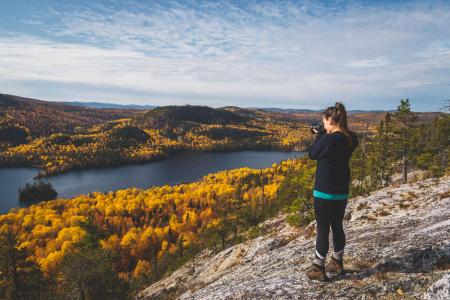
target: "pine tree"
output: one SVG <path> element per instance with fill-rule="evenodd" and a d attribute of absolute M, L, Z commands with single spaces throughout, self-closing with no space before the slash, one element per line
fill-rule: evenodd
<path fill-rule="evenodd" d="M 400 148 L 401 148 L 400 153 L 402 168 L 403 179 L 403 183 L 407 183 L 407 179 L 409 156 L 409 152 L 412 146 L 411 139 L 411 133 L 414 128 L 414 124 L 417 119 L 416 114 L 411 111 L 410 103 L 408 98 L 406 99 L 401 99 L 400 104 L 397 108 L 397 111 L 391 116 L 397 121 L 398 129 L 397 127 L 398 140 Z"/>
<path fill-rule="evenodd" d="M 382 159 L 381 160 L 381 186 L 383 187 L 388 185 L 391 181 L 391 177 L 393 173 L 393 167 L 392 169 L 393 164 L 392 153 L 391 148 L 392 150 L 391 123 L 391 115 L 388 111 L 385 116 L 383 123 L 383 127 L 380 133 L 381 140 L 379 141 L 381 144 L 380 150 Z"/>
<path fill-rule="evenodd" d="M 45 299 L 49 296 L 43 292 L 48 282 L 44 278 L 38 266 L 33 262 L 27 259 L 28 254 L 18 243 L 18 237 L 9 224 L 3 224 L 0 228 L 0 299 Z"/>
<path fill-rule="evenodd" d="M 87 233 L 86 238 L 76 244 L 74 248 L 68 251 L 64 256 L 56 271 L 59 282 L 58 287 L 58 295 L 63 299 L 75 298 L 80 299 L 124 299 L 128 298 L 129 284 L 119 277 L 110 252 L 98 246 L 98 238 Z"/>

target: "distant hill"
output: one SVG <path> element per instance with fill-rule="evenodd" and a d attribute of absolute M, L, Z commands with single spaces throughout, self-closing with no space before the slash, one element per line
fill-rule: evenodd
<path fill-rule="evenodd" d="M 319 110 L 304 109 L 300 109 L 286 108 L 288 109 L 283 108 L 269 107 L 265 108 L 247 107 L 247 109 L 257 109 L 267 111 L 275 112 L 292 113 L 305 112 L 309 112 L 313 113 L 315 112 L 319 112 Z"/>
<path fill-rule="evenodd" d="M 149 105 L 127 104 L 122 104 L 103 102 L 94 102 L 72 101 L 67 102 L 60 102 L 68 105 L 76 106 L 105 109 L 103 108 L 126 109 L 131 109 L 146 110 L 153 109 L 157 107 L 162 107 L 157 105 Z M 238 111 L 243 114 L 246 111 L 251 114 L 253 110 L 253 112 L 259 110 L 272 112 L 289 113 L 287 114 L 298 113 L 313 113 L 322 112 L 323 110 L 302 109 L 288 108 L 266 107 L 261 108 L 257 107 L 249 107 L 243 108 L 235 106 L 225 106 L 223 107 L 218 107 L 218 109 L 223 109 L 231 111 Z M 371 112 L 378 113 L 387 111 L 392 112 L 396 110 L 347 110 L 348 114 L 355 114 Z"/>
<path fill-rule="evenodd" d="M 152 109 L 159 106 L 149 105 L 125 104 L 108 103 L 102 102 L 86 102 L 76 101 L 73 101 L 69 102 L 61 102 L 68 105 L 86 107 L 95 108 L 99 108 L 103 109 L 107 108 L 120 109 L 134 109 L 145 110 Z"/>
<path fill-rule="evenodd" d="M 142 123 L 154 128 L 160 128 L 167 125 L 175 126 L 184 122 L 191 122 L 203 124 L 219 124 L 223 125 L 232 124 L 241 124 L 252 119 L 250 116 L 244 116 L 228 110 L 219 108 L 212 108 L 207 106 L 189 105 L 183 105 L 179 106 L 171 105 L 169 106 L 157 107 L 144 113 L 142 117 L 143 118 Z"/>
<path fill-rule="evenodd" d="M 170 105 L 166 106 L 138 105 L 133 104 L 125 105 L 109 103 L 91 102 L 60 102 L 46 101 L 5 94 L 0 94 L 0 117 L 7 115 L 12 118 L 19 124 L 29 129 L 32 136 L 44 136 L 54 133 L 73 133 L 76 127 L 86 127 L 124 118 L 132 118 L 142 125 L 154 128 L 160 128 L 167 125 L 171 127 L 190 127 L 193 123 L 202 124 L 215 124 L 226 125 L 247 123 L 246 126 L 262 128 L 254 122 L 248 123 L 258 118 L 260 122 L 290 122 L 308 124 L 320 122 L 322 115 L 322 110 L 299 109 L 288 109 L 272 107 L 263 108 L 228 106 L 216 108 L 198 105 Z M 368 122 L 370 126 L 375 126 L 380 122 L 387 111 L 379 110 L 349 110 L 348 114 L 353 116 L 349 119 L 351 129 L 363 130 Z M 419 121 L 429 122 L 440 112 L 418 112 Z"/>
<path fill-rule="evenodd" d="M 73 101 L 68 102 L 61 102 L 68 105 L 85 107 L 98 108 L 132 109 L 146 110 L 153 109 L 161 106 L 155 105 L 149 105 L 127 104 L 120 104 L 104 102 L 91 102 Z M 241 113 L 245 113 L 246 110 L 248 114 L 249 113 L 259 110 L 272 112 L 289 113 L 287 114 L 298 113 L 313 113 L 322 112 L 323 110 L 300 109 L 290 108 L 265 107 L 261 108 L 257 107 L 249 107 L 243 108 L 235 106 L 225 106 L 223 107 L 218 107 L 218 109 L 223 109 L 231 111 L 235 111 L 237 110 Z M 387 112 L 393 112 L 396 110 L 347 110 L 349 115 L 353 114 L 366 113 L 370 112 L 374 113 Z"/>
<path fill-rule="evenodd" d="M 55 133 L 73 133 L 76 127 L 81 127 L 97 125 L 108 121 L 136 116 L 141 111 L 128 109 L 99 109 L 70 105 L 59 102 L 46 101 L 5 94 L 0 94 L 0 118 L 3 116 L 8 116 L 12 118 L 21 125 L 29 129 L 32 136 L 46 136 Z"/>
<path fill-rule="evenodd" d="M 287 108 L 289 109 L 280 108 L 270 107 L 268 108 L 247 108 L 250 109 L 258 109 L 262 110 L 275 112 L 292 113 L 313 113 L 322 112 L 323 110 L 300 109 L 293 109 Z M 349 115 L 353 114 L 368 113 L 378 113 L 389 112 L 393 112 L 396 110 L 346 110 Z"/>
<path fill-rule="evenodd" d="M 301 151 L 311 135 L 307 127 L 292 115 L 258 110 L 250 110 L 237 107 L 215 108 L 197 105 L 173 105 L 157 107 L 150 110 L 83 107 L 60 102 L 50 102 L 2 94 L 0 98 L 0 165 L 9 166 L 26 165 L 41 166 L 40 177 L 79 168 L 112 166 L 127 163 L 157 160 L 182 150 L 208 151 L 267 150 Z"/>
<path fill-rule="evenodd" d="M 9 95 L 0 94 L 0 165 L 10 166 L 25 165 L 42 166 L 41 175 L 48 175 L 77 168 L 111 166 L 126 163 L 156 160 L 182 150 L 212 151 L 262 150 L 304 151 L 310 143 L 312 136 L 309 129 L 310 125 L 322 121 L 322 111 L 311 110 L 286 113 L 283 109 L 275 111 L 228 106 L 216 108 L 198 105 L 177 105 L 161 106 L 146 110 L 140 109 L 99 108 L 70 105 L 66 103 L 45 101 Z M 362 131 L 376 132 L 376 128 L 387 112 L 370 111 L 351 115 L 349 119 L 349 128 L 357 132 Z M 427 112 L 418 114 L 418 123 L 430 123 L 439 113 Z"/>

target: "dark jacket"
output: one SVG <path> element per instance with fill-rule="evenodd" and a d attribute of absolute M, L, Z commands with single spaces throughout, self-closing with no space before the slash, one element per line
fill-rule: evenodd
<path fill-rule="evenodd" d="M 316 134 L 316 138 L 313 144 L 308 150 L 309 159 L 317 160 L 317 167 L 315 177 L 314 189 L 321 192 L 332 194 L 349 194 L 349 185 L 351 177 L 349 163 L 352 154 L 358 144 L 358 137 L 353 131 L 349 131 L 352 141 L 352 147 L 347 149 L 347 138 L 345 134 L 339 131 L 333 133 L 329 133 L 320 132 Z"/>

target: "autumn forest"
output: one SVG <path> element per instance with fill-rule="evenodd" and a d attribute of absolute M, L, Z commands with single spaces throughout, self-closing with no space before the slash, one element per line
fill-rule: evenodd
<path fill-rule="evenodd" d="M 305 157 L 285 160 L 263 169 L 239 168 L 205 175 L 201 180 L 186 184 L 157 186 L 146 189 L 130 188 L 106 192 L 93 192 L 72 198 L 43 201 L 24 208 L 15 208 L 0 216 L 0 297 L 10 299 L 61 299 L 82 291 L 86 299 L 129 299 L 143 288 L 176 270 L 181 265 L 190 264 L 194 271 L 196 256 L 206 248 L 214 252 L 265 233 L 260 223 L 282 211 L 288 214 L 288 221 L 293 226 L 305 226 L 314 219 L 312 208 L 312 193 L 316 163 Z M 92 109 L 0 94 L 0 166 L 40 166 L 40 177 L 79 168 L 98 167 L 163 159 L 178 151 L 230 151 L 246 149 L 306 151 L 313 138 L 308 126 L 321 119 L 321 112 L 295 112 L 291 113 L 233 107 L 214 108 L 203 106 L 164 106 L 148 110 L 126 109 Z M 402 182 L 413 180 L 413 171 L 420 171 L 421 176 L 436 177 L 449 173 L 449 146 L 450 119 L 448 113 L 419 113 L 412 110 L 408 99 L 403 99 L 391 112 L 364 112 L 350 115 L 350 128 L 357 132 L 360 142 L 351 163 L 352 179 L 351 196 L 365 194 L 394 182 L 397 174 Z"/>

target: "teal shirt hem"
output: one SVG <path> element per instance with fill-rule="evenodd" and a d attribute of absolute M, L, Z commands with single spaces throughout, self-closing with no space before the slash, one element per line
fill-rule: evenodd
<path fill-rule="evenodd" d="M 315 190 L 313 190 L 313 196 L 316 197 L 317 197 L 330 200 L 341 200 L 348 199 L 349 194 L 331 194 L 322 192 Z"/>

